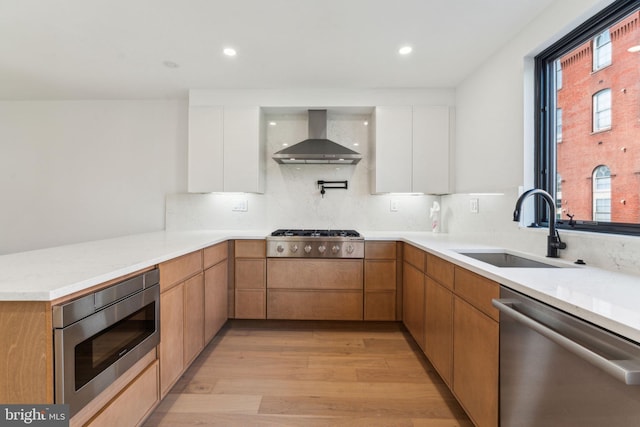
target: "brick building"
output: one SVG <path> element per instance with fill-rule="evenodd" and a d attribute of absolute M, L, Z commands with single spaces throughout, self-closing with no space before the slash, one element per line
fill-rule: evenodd
<path fill-rule="evenodd" d="M 574 219 L 631 223 L 640 223 L 640 54 L 637 50 L 640 45 L 640 12 L 637 11 L 564 56 L 557 63 L 557 164 L 558 180 L 557 197 L 562 217 L 566 219 L 566 214 L 575 215 Z"/>

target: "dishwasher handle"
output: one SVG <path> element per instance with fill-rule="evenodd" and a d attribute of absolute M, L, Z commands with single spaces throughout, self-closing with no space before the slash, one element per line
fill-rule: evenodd
<path fill-rule="evenodd" d="M 565 336 L 555 331 L 514 309 L 513 306 L 518 304 L 518 301 L 510 299 L 492 299 L 492 305 L 506 315 L 530 328 L 584 360 L 603 370 L 618 380 L 628 385 L 640 385 L 640 361 L 636 360 L 610 360 L 579 344 Z"/>

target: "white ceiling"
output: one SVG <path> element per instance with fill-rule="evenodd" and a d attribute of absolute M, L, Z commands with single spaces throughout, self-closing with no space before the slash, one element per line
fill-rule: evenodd
<path fill-rule="evenodd" d="M 0 99 L 54 99 L 185 98 L 189 89 L 290 88 L 374 89 L 379 88 L 454 88 L 492 53 L 504 44 L 554 0 L 0 0 Z M 405 43 L 414 47 L 412 55 L 400 56 L 396 50 Z M 222 49 L 227 46 L 237 48 L 238 56 L 231 58 L 223 56 Z M 179 68 L 168 68 L 163 64 L 166 60 L 179 64 Z"/>

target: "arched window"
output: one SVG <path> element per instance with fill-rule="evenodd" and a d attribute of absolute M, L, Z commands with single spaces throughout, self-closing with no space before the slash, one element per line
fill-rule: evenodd
<path fill-rule="evenodd" d="M 601 165 L 594 169 L 593 176 L 593 187 L 592 191 L 593 199 L 593 221 L 611 221 L 611 175 L 610 170 L 606 165 Z"/>
<path fill-rule="evenodd" d="M 596 71 L 607 66 L 611 64 L 611 40 L 609 30 L 607 30 L 595 37 L 593 44 L 593 71 Z"/>
<path fill-rule="evenodd" d="M 604 89 L 593 95 L 593 131 L 595 132 L 610 129 L 611 127 L 611 89 Z"/>

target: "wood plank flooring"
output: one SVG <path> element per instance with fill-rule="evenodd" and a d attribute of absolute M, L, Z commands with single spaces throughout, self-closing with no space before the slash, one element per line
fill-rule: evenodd
<path fill-rule="evenodd" d="M 197 426 L 371 426 L 472 427 L 472 424 L 413 340 L 399 323 L 249 321 L 231 320 L 187 371 L 145 423 L 145 427 L 166 426 L 176 427 Z"/>

